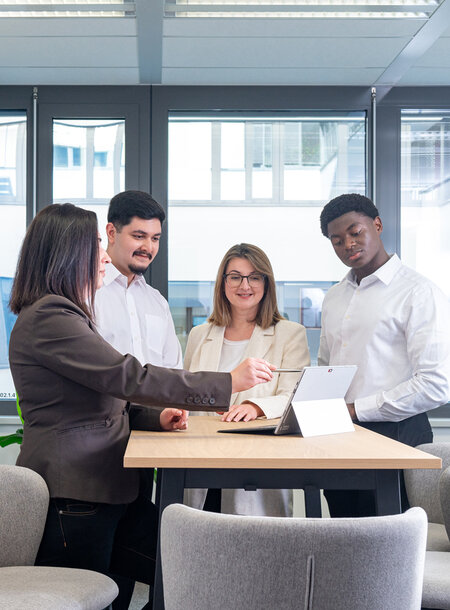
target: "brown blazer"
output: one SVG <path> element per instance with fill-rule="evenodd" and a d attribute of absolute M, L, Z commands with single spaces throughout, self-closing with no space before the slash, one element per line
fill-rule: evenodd
<path fill-rule="evenodd" d="M 24 437 L 17 463 L 37 471 L 46 480 L 51 496 L 115 504 L 132 502 L 138 494 L 138 471 L 123 468 L 123 458 L 129 434 L 129 417 L 127 400 L 150 406 L 223 410 L 228 408 L 231 394 L 231 375 L 215 373 L 191 373 L 147 365 L 143 366 L 131 355 L 122 355 L 103 340 L 82 310 L 64 297 L 48 295 L 22 310 L 12 331 L 10 342 L 10 366 L 24 418 Z M 159 429 L 159 409 L 146 409 L 149 429 Z M 143 414 L 139 415 L 141 428 Z"/>

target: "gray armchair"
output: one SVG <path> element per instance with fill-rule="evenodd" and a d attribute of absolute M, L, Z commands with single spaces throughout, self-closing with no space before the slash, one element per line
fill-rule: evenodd
<path fill-rule="evenodd" d="M 87 570 L 33 566 L 35 561 L 44 528 L 49 500 L 48 488 L 41 476 L 31 470 L 17 466 L 0 465 L 0 609 L 9 610 L 100 610 L 109 606 L 118 594 L 118 588 L 113 580 L 102 574 Z"/>
<path fill-rule="evenodd" d="M 429 609 L 450 610 L 450 551 L 427 551 L 425 565 L 422 604 L 424 608 Z M 439 482 L 440 502 L 447 535 L 450 541 L 450 466 L 441 474 Z"/>
<path fill-rule="evenodd" d="M 427 551 L 450 551 L 450 545 L 449 538 L 445 529 L 444 520 L 439 494 L 439 482 L 442 471 L 438 470 L 413 469 L 404 471 L 405 482 L 408 498 L 411 506 L 419 506 L 423 508 L 427 514 L 429 525 L 428 523 Z M 446 442 L 438 442 L 420 445 L 416 448 L 439 457 L 442 459 L 442 470 L 450 466 L 450 443 Z"/>
<path fill-rule="evenodd" d="M 165 606 L 166 610 L 200 610 L 244 608 L 248 610 L 313 610 L 360 610 L 364 608 L 382 608 L 386 610 L 420 610 L 427 523 L 423 509 L 415 508 L 400 515 L 354 519 L 329 519 L 252 517 L 210 513 L 175 504 L 164 509 L 161 527 L 161 551 Z"/>

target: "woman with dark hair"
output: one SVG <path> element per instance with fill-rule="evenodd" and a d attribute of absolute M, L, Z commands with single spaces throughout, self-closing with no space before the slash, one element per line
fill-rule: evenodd
<path fill-rule="evenodd" d="M 51 498 L 46 525 L 37 560 L 37 564 L 85 568 L 109 574 L 119 583 L 120 595 L 113 608 L 127 608 L 136 576 L 149 583 L 154 567 L 157 520 L 156 511 L 144 515 L 135 501 L 138 495 L 138 472 L 123 468 L 122 462 L 129 434 L 129 418 L 137 416 L 139 427 L 164 430 L 182 429 L 186 427 L 187 413 L 180 408 L 190 409 L 198 402 L 223 409 L 228 407 L 231 393 L 271 379 L 273 367 L 263 360 L 251 359 L 228 374 L 195 373 L 141 365 L 133 356 L 120 354 L 96 333 L 92 315 L 95 294 L 110 258 L 100 246 L 95 214 L 70 204 L 53 204 L 38 213 L 27 231 L 20 255 L 10 303 L 12 311 L 19 314 L 10 339 L 10 365 L 24 419 L 24 436 L 17 464 L 31 468 L 43 476 L 49 488 Z M 127 401 L 162 407 L 154 409 L 129 405 Z"/>
<path fill-rule="evenodd" d="M 216 371 L 229 371 L 249 356 L 267 359 L 279 368 L 301 369 L 310 364 L 310 359 L 305 329 L 302 325 L 285 320 L 278 311 L 275 280 L 271 264 L 266 254 L 257 246 L 243 243 L 231 247 L 225 255 L 219 267 L 215 285 L 213 310 L 207 323 L 193 328 L 189 336 L 184 361 L 185 368 L 191 371 L 207 370 Z M 281 416 L 298 377 L 292 373 L 276 373 L 270 382 L 259 388 L 233 394 L 229 411 L 222 416 L 223 421 L 248 421 L 259 417 L 276 418 Z M 292 494 L 286 490 L 259 490 L 253 493 L 242 490 L 222 490 L 222 508 L 224 512 L 279 516 L 288 516 L 292 514 L 291 502 Z M 189 504 L 198 507 L 203 506 L 204 490 L 190 490 L 187 496 Z"/>

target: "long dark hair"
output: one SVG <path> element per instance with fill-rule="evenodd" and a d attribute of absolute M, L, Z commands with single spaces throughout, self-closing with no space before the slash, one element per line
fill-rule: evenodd
<path fill-rule="evenodd" d="M 79 307 L 92 319 L 95 293 L 98 279 L 98 236 L 97 219 L 95 213 L 75 206 L 69 203 L 49 205 L 39 212 L 30 225 L 25 236 L 20 253 L 10 299 L 10 307 L 13 312 L 19 314 L 22 308 L 32 304 L 45 295 L 52 294 L 66 297 Z"/>

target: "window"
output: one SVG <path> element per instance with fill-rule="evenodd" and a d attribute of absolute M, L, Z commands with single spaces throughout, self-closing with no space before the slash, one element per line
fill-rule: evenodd
<path fill-rule="evenodd" d="M 450 297 L 450 278 L 447 270 L 450 264 L 450 250 L 448 245 L 450 233 L 450 112 L 434 110 L 402 110 L 401 127 L 401 242 L 403 262 L 430 278 Z"/>
<path fill-rule="evenodd" d="M 8 230 L 3 230 L 0 242 L 0 295 L 1 299 L 0 318 L 0 401 L 15 399 L 15 392 L 9 368 L 8 353 L 10 334 L 16 318 L 11 312 L 8 305 L 12 283 L 20 247 L 25 233 L 26 225 L 26 129 L 27 125 L 25 112 L 16 112 L 0 111 L 0 224 Z"/>
<path fill-rule="evenodd" d="M 268 254 L 274 268 L 280 312 L 289 319 L 306 325 L 313 361 L 317 357 L 322 302 L 326 290 L 344 275 L 345 269 L 320 232 L 319 217 L 323 205 L 337 194 L 351 191 L 366 194 L 365 148 L 365 113 L 355 113 L 305 114 L 301 116 L 210 116 L 171 114 L 169 122 L 169 301 L 180 341 L 184 344 L 192 326 L 204 322 L 210 313 L 215 278 L 220 261 L 229 247 L 240 242 L 254 243 Z"/>
<path fill-rule="evenodd" d="M 99 226 L 102 231 L 106 224 L 107 206 L 112 196 L 124 189 L 125 169 L 124 120 L 88 119 L 54 119 L 53 124 L 53 202 L 70 201 L 78 205 L 82 205 L 96 212 L 99 219 Z"/>

